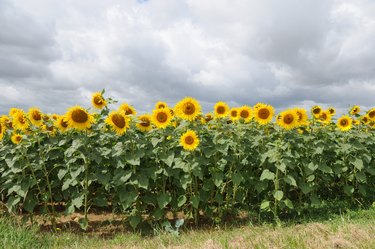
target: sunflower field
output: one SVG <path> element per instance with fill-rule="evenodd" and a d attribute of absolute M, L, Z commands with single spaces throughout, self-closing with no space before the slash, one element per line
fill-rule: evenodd
<path fill-rule="evenodd" d="M 34 214 L 46 214 L 54 225 L 63 207 L 65 215 L 81 211 L 84 217 L 79 221 L 82 228 L 86 229 L 89 223 L 87 214 L 93 210 L 103 209 L 126 215 L 126 221 L 135 229 L 141 222 L 158 222 L 166 219 L 166 213 L 179 214 L 198 223 L 202 221 L 220 222 L 226 214 L 234 214 L 240 209 L 273 216 L 275 219 L 289 213 L 299 214 L 305 210 L 317 207 L 322 203 L 337 199 L 352 203 L 373 203 L 375 196 L 375 108 L 362 112 L 359 106 L 353 106 L 346 115 L 337 118 L 335 108 L 322 109 L 319 105 L 308 110 L 301 108 L 288 109 L 276 114 L 272 106 L 262 103 L 256 105 L 230 108 L 225 102 L 217 102 L 212 113 L 203 114 L 199 102 L 187 96 L 172 107 L 163 102 L 158 102 L 150 114 L 137 115 L 135 108 L 124 102 L 116 111 L 108 108 L 117 101 L 110 98 L 104 98 L 104 91 L 92 94 L 92 108 L 70 107 L 65 114 L 46 114 L 36 107 L 26 111 L 14 108 L 0 118 L 0 186 L 1 200 L 9 213 L 22 213 L 32 218 Z"/>

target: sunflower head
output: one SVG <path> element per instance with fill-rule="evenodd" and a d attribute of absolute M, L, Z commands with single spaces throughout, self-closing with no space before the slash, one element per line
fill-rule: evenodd
<path fill-rule="evenodd" d="M 26 114 L 21 110 L 22 111 L 17 112 L 13 115 L 12 124 L 13 128 L 16 130 L 26 131 L 29 127 L 29 121 L 27 118 Z"/>
<path fill-rule="evenodd" d="M 19 133 L 14 133 L 11 137 L 11 141 L 15 144 L 17 145 L 18 144 L 22 141 L 23 138 L 22 135 L 18 134 Z"/>
<path fill-rule="evenodd" d="M 276 121 L 278 125 L 284 129 L 289 130 L 290 130 L 298 126 L 299 124 L 299 120 L 300 118 L 296 111 L 297 110 L 291 109 L 293 110 L 286 110 L 280 113 L 277 117 Z"/>
<path fill-rule="evenodd" d="M 314 118 L 319 118 L 320 115 L 322 111 L 322 108 L 319 106 L 314 106 L 313 108 L 312 106 L 311 112 Z"/>
<path fill-rule="evenodd" d="M 70 108 L 69 108 L 68 112 L 65 115 L 65 119 L 68 124 L 68 128 L 73 128 L 79 130 L 84 130 L 89 129 L 94 122 L 94 120 L 93 116 L 86 111 L 83 107 L 79 106 L 75 106 Z"/>
<path fill-rule="evenodd" d="M 107 104 L 106 100 L 103 98 L 105 97 L 103 97 L 101 92 L 96 92 L 94 93 L 93 93 L 92 97 L 92 101 L 91 101 L 93 106 L 98 109 L 100 109 L 104 108 Z"/>
<path fill-rule="evenodd" d="M 162 109 L 157 109 L 153 110 L 152 119 L 151 117 L 152 122 L 157 128 L 161 128 L 163 129 L 167 127 L 171 122 L 172 116 L 170 110 L 167 108 L 160 108 Z"/>
<path fill-rule="evenodd" d="M 328 111 L 321 111 L 321 112 L 318 119 L 319 121 L 325 124 L 327 124 L 331 122 L 331 116 Z"/>
<path fill-rule="evenodd" d="M 274 114 L 274 109 L 272 106 L 265 104 L 258 103 L 256 109 L 254 106 L 254 117 L 257 122 L 262 125 L 265 125 L 271 122 Z"/>
<path fill-rule="evenodd" d="M 356 119 L 352 121 L 353 125 L 357 126 L 360 125 L 360 120 Z"/>
<path fill-rule="evenodd" d="M 298 117 L 298 124 L 303 126 L 308 124 L 308 115 L 306 110 L 302 108 L 295 108 L 295 111 Z"/>
<path fill-rule="evenodd" d="M 185 150 L 194 151 L 198 146 L 200 142 L 198 137 L 194 130 L 189 130 L 183 134 L 180 138 L 180 144 Z"/>
<path fill-rule="evenodd" d="M 203 118 L 204 118 L 205 122 L 206 123 L 207 123 L 214 119 L 214 115 L 212 113 L 209 113 L 205 114 Z"/>
<path fill-rule="evenodd" d="M 151 115 L 147 114 L 143 114 L 138 117 L 138 121 L 136 125 L 136 126 L 139 130 L 143 132 L 147 132 L 151 130 L 152 128 L 151 119 Z"/>
<path fill-rule="evenodd" d="M 342 131 L 347 131 L 351 129 L 352 125 L 352 119 L 348 116 L 345 115 L 345 116 L 340 117 L 337 122 L 337 127 Z"/>
<path fill-rule="evenodd" d="M 124 104 L 121 104 L 118 110 L 119 111 L 125 112 L 123 113 L 126 115 L 131 115 L 135 116 L 137 114 L 136 109 L 132 106 L 126 103 L 122 103 Z"/>
<path fill-rule="evenodd" d="M 178 102 L 174 108 L 175 114 L 177 116 L 183 119 L 191 121 L 195 120 L 201 112 L 201 107 L 198 101 L 193 98 L 189 97 L 185 97 L 185 98 Z"/>
<path fill-rule="evenodd" d="M 69 128 L 68 123 L 66 120 L 65 116 L 60 116 L 57 118 L 58 119 L 54 121 L 54 125 L 57 127 L 60 132 L 64 132 Z"/>
<path fill-rule="evenodd" d="M 239 108 L 237 108 L 233 107 L 235 108 L 231 108 L 229 112 L 229 116 L 231 120 L 231 121 L 235 122 L 233 121 L 238 121 L 241 117 L 240 115 Z"/>
<path fill-rule="evenodd" d="M 229 106 L 225 102 L 219 101 L 221 102 L 217 102 L 214 107 L 214 112 L 215 118 L 224 118 L 228 116 L 229 110 Z"/>
<path fill-rule="evenodd" d="M 125 112 L 117 111 L 112 111 L 105 120 L 105 124 L 106 122 L 111 128 L 114 131 L 119 135 L 123 135 L 126 131 L 126 129 L 130 127 L 130 117 L 127 116 L 123 113 Z"/>
<path fill-rule="evenodd" d="M 332 116 L 336 114 L 336 109 L 333 107 L 329 107 L 327 110 L 330 115 Z"/>
<path fill-rule="evenodd" d="M 168 108 L 168 106 L 166 102 L 158 101 L 155 105 L 155 109 Z"/>
<path fill-rule="evenodd" d="M 28 117 L 31 123 L 36 126 L 41 126 L 43 121 L 43 118 L 44 114 L 39 110 L 41 109 L 35 108 L 30 108 L 28 113 Z"/>
<path fill-rule="evenodd" d="M 57 120 L 59 117 L 59 115 L 55 113 L 51 115 L 51 117 L 53 120 Z"/>
<path fill-rule="evenodd" d="M 367 113 L 367 115 L 371 120 L 375 120 L 375 108 L 370 109 Z"/>
<path fill-rule="evenodd" d="M 4 135 L 6 131 L 6 127 L 4 123 L 0 122 L 0 140 L 2 140 Z"/>
<path fill-rule="evenodd" d="M 354 105 L 351 109 L 349 113 L 352 115 L 354 115 L 359 114 L 360 110 L 360 106 L 356 105 Z"/>
<path fill-rule="evenodd" d="M 245 122 L 249 122 L 252 118 L 253 117 L 253 113 L 252 108 L 246 105 L 239 107 L 239 114 L 240 118 L 244 120 Z"/>
<path fill-rule="evenodd" d="M 17 113 L 20 112 L 24 113 L 23 112 L 23 110 L 18 108 L 10 108 L 9 112 L 9 116 L 12 117 Z"/>

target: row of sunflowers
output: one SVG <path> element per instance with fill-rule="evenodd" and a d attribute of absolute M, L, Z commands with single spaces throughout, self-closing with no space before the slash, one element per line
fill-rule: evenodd
<path fill-rule="evenodd" d="M 164 102 L 157 102 L 154 109 L 151 114 L 143 114 L 138 116 L 135 108 L 127 103 L 121 104 L 118 110 L 110 112 L 104 121 L 109 126 L 111 130 L 119 135 L 123 135 L 130 126 L 131 122 L 135 123 L 137 129 L 143 132 L 148 132 L 155 128 L 160 129 L 164 129 L 170 125 L 177 127 L 179 120 L 196 121 L 206 124 L 215 119 L 226 119 L 230 123 L 242 122 L 249 123 L 254 121 L 261 126 L 271 123 L 275 114 L 275 109 L 270 105 L 262 103 L 258 103 L 252 107 L 246 105 L 239 107 L 230 108 L 226 102 L 217 102 L 214 107 L 213 113 L 202 114 L 201 107 L 198 101 L 191 97 L 187 97 L 179 101 L 172 109 Z M 80 106 L 75 106 L 70 108 L 64 115 L 53 114 L 49 115 L 44 113 L 38 108 L 30 108 L 27 114 L 24 110 L 16 108 L 11 108 L 8 116 L 3 114 L 0 118 L 0 140 L 2 140 L 7 130 L 12 131 L 11 140 L 13 143 L 17 144 L 23 139 L 24 135 L 39 131 L 49 133 L 53 136 L 56 132 L 64 133 L 71 129 L 82 130 L 90 130 L 92 124 L 98 121 L 99 114 L 95 113 L 91 114 L 88 110 Z M 336 113 L 335 108 L 331 107 L 324 111 L 320 106 L 314 106 L 311 110 L 312 118 L 309 119 L 307 110 L 303 108 L 296 108 L 285 110 L 276 115 L 275 119 L 278 126 L 286 130 L 307 127 L 313 122 L 319 123 L 326 126 L 333 124 L 332 118 Z M 336 123 L 337 128 L 342 131 L 348 131 L 354 126 L 365 125 L 369 127 L 375 127 L 375 108 L 368 110 L 365 115 L 360 115 L 360 106 L 355 105 L 349 110 L 348 115 L 341 116 Z M 181 136 L 181 144 L 185 149 L 194 150 L 199 142 L 197 134 L 194 131 L 190 130 Z M 102 92 L 95 92 L 92 97 L 92 104 L 95 109 L 99 109 L 107 108 L 108 102 L 104 97 Z M 297 129 L 301 134 L 305 129 Z"/>
<path fill-rule="evenodd" d="M 224 102 L 216 103 L 212 113 L 204 114 L 198 101 L 189 97 L 182 99 L 173 108 L 164 102 L 157 102 L 151 114 L 137 115 L 135 108 L 124 102 L 116 111 L 109 108 L 116 101 L 105 97 L 103 91 L 92 94 L 92 108 L 72 107 L 63 115 L 51 114 L 47 115 L 37 108 L 30 108 L 28 112 L 14 108 L 0 118 L 0 200 L 11 213 L 25 213 L 31 217 L 36 213 L 48 214 L 53 225 L 61 214 L 55 210 L 59 205 L 68 214 L 75 212 L 83 212 L 83 218 L 79 221 L 82 228 L 88 229 L 88 211 L 104 208 L 127 216 L 126 220 L 134 229 L 142 222 L 162 222 L 168 212 L 181 213 L 198 223 L 202 220 L 219 222 L 229 214 L 234 215 L 240 210 L 276 218 L 291 215 L 298 215 L 336 199 L 352 204 L 366 205 L 373 202 L 375 195 L 375 137 L 372 131 L 375 121 L 375 108 L 362 113 L 359 106 L 353 106 L 346 115 L 335 118 L 336 112 L 334 108 L 322 109 L 319 105 L 308 110 L 301 108 L 288 109 L 277 114 L 272 106 L 260 102 L 252 107 L 246 106 L 231 108 Z"/>

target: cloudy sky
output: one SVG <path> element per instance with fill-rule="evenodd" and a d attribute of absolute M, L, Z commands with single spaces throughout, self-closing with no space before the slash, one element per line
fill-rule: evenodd
<path fill-rule="evenodd" d="M 172 105 L 185 96 L 195 97 L 202 103 L 205 111 L 209 111 L 217 101 L 226 101 L 233 106 L 266 102 L 280 109 L 295 106 L 309 107 L 313 105 L 334 106 L 342 110 L 353 104 L 360 104 L 364 109 L 375 105 L 375 0 L 336 0 L 332 1 L 300 0 L 111 0 L 102 1 L 82 0 L 0 0 L 0 113 L 7 113 L 10 107 L 20 107 L 26 109 L 36 105 L 46 112 L 64 113 L 67 107 L 78 104 L 89 107 L 91 93 L 106 88 L 106 95 L 135 106 L 139 112 L 150 111 L 156 101 L 163 100 Z"/>

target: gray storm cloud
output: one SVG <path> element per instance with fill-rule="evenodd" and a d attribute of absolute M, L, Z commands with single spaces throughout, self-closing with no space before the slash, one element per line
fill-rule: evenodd
<path fill-rule="evenodd" d="M 178 1 L 166 0 L 132 1 L 70 1 L 22 0 L 6 1 L 0 0 L 0 80 L 0 113 L 6 113 L 9 108 L 15 106 L 26 108 L 39 105 L 44 111 L 63 113 L 69 106 L 77 104 L 89 107 L 91 93 L 106 88 L 108 96 L 133 105 L 141 112 L 150 111 L 156 101 L 163 100 L 172 105 L 184 96 L 192 96 L 202 102 L 205 111 L 209 111 L 216 101 L 226 101 L 232 105 L 254 104 L 258 102 L 266 102 L 274 105 L 279 109 L 297 105 L 307 107 L 317 104 L 336 107 L 342 110 L 352 104 L 359 104 L 366 108 L 374 106 L 375 82 L 375 16 L 375 3 L 370 0 L 304 1 L 288 0 L 284 1 L 270 0 L 263 1 L 195 0 Z"/>

